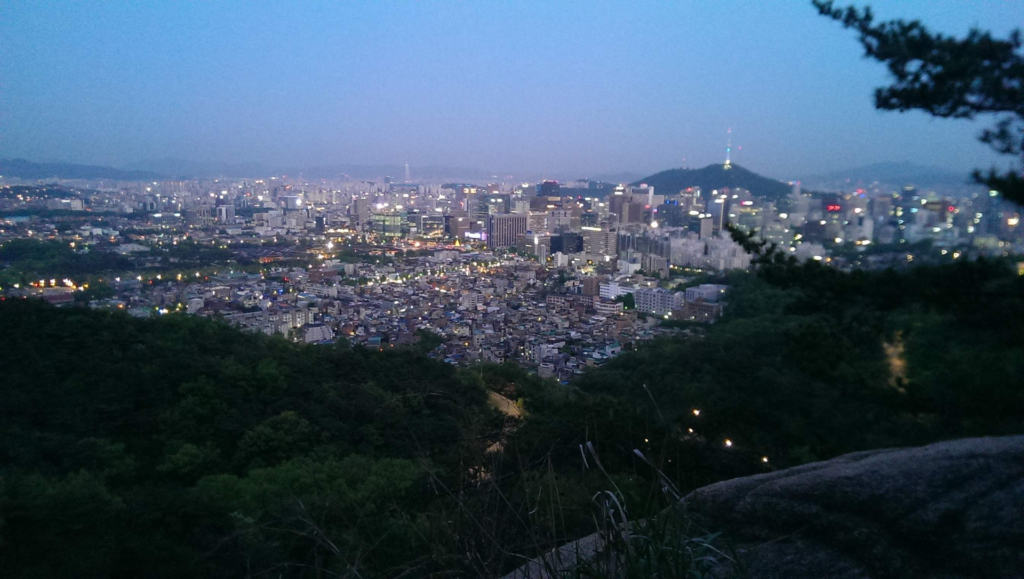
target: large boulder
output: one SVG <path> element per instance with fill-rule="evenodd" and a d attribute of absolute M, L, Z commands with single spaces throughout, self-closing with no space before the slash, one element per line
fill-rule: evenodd
<path fill-rule="evenodd" d="M 865 451 L 770 473 L 728 480 L 697 489 L 683 499 L 686 515 L 693 518 L 697 528 L 719 531 L 732 552 L 718 560 L 711 574 L 723 577 L 736 576 L 794 578 L 805 577 L 1024 577 L 1024 435 L 956 440 L 921 447 Z M 601 558 L 608 544 L 600 534 L 593 534 L 560 547 L 514 570 L 505 579 L 532 579 L 571 576 L 580 568 L 600 569 L 603 576 L 629 576 L 629 561 L 615 556 Z"/>
<path fill-rule="evenodd" d="M 956 440 L 922 447 L 865 451 L 775 472 L 724 481 L 695 490 L 683 500 L 688 511 L 707 528 L 723 531 L 735 548 L 737 559 L 748 575 L 759 577 L 902 577 L 919 576 L 1024 577 L 1024 435 Z M 727 575 L 743 569 L 723 568 L 720 574 Z"/>

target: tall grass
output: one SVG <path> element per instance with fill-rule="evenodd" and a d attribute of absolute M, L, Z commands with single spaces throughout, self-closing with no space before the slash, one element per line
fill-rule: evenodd
<path fill-rule="evenodd" d="M 511 579 L 563 578 L 568 579 L 599 578 L 657 578 L 742 576 L 743 572 L 741 564 L 721 536 L 703 529 L 687 514 L 680 491 L 664 473 L 637 448 L 633 453 L 651 467 L 659 478 L 663 508 L 656 515 L 635 520 L 630 517 L 627 499 L 614 480 L 605 470 L 593 445 L 588 442 L 579 446 L 585 469 L 595 469 L 603 474 L 610 488 L 595 493 L 592 498 L 594 533 L 567 543 L 540 556 L 505 577 Z"/>

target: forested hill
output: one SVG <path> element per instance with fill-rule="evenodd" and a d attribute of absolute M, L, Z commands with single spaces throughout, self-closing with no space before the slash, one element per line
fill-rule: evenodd
<path fill-rule="evenodd" d="M 287 569 L 290 562 L 307 562 L 308 549 L 317 550 L 316 523 L 331 529 L 333 549 L 351 549 L 342 556 L 385 575 L 410 552 L 422 554 L 426 542 L 408 534 L 429 532 L 411 517 L 434 495 L 431 485 L 457 487 L 462 462 L 473 463 L 500 427 L 481 387 L 459 380 L 451 368 L 412 351 L 379 352 L 296 345 L 282 339 L 242 333 L 223 324 L 186 316 L 141 320 L 79 308 L 58 310 L 33 301 L 9 300 L 0 305 L 0 364 L 5 370 L 0 392 L 0 466 L 3 518 L 0 564 L 7 576 L 238 576 L 243 569 Z"/>
<path fill-rule="evenodd" d="M 470 577 L 500 575 L 547 548 L 592 532 L 613 498 L 630 520 L 660 512 L 681 493 L 711 482 L 872 448 L 919 444 L 956 437 L 1024 432 L 1024 356 L 1024 278 L 1002 262 L 978 262 L 894 272 L 844 273 L 813 263 L 762 266 L 758 274 L 731 275 L 726 318 L 688 338 L 655 341 L 588 372 L 570 387 L 546 382 L 511 365 L 454 369 L 410 348 L 381 351 L 335 346 L 308 346 L 239 331 L 213 321 L 178 314 L 144 320 L 82 308 L 58 309 L 32 300 L 0 300 L 0 484 L 0 564 L 5 576 L 387 577 L 436 573 Z M 713 551 L 695 551 L 683 567 L 697 574 L 714 565 Z M 500 394 L 506 417 L 489 405 Z"/>
<path fill-rule="evenodd" d="M 749 190 L 755 195 L 771 200 L 778 200 L 791 192 L 791 185 L 759 175 L 733 163 L 727 170 L 722 164 L 712 164 L 700 169 L 671 169 L 659 172 L 637 181 L 633 185 L 644 183 L 655 187 L 655 193 L 673 195 L 688 187 L 699 187 L 705 195 L 709 195 L 712 190 L 726 188 L 741 188 Z"/>

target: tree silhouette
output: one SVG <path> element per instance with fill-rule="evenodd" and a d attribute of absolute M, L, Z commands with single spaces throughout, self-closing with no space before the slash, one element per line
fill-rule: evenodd
<path fill-rule="evenodd" d="M 1015 156 L 1024 162 L 1024 63 L 1020 31 L 1015 29 L 1007 39 L 994 38 L 989 32 L 973 29 L 962 39 L 929 32 L 919 21 L 896 21 L 875 22 L 871 8 L 837 7 L 832 0 L 811 0 L 819 12 L 857 31 L 866 56 L 886 64 L 894 79 L 892 85 L 875 89 L 875 104 L 878 109 L 904 111 L 918 109 L 937 117 L 970 119 L 982 114 L 997 116 L 994 125 L 981 133 L 979 139 L 1001 154 Z M 1018 168 L 1002 173 L 993 168 L 985 172 L 976 169 L 972 175 L 975 181 L 998 191 L 1018 204 L 1024 204 L 1024 182 Z"/>

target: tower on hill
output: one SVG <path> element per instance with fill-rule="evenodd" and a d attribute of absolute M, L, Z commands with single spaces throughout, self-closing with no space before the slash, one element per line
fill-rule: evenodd
<path fill-rule="evenodd" d="M 723 169 L 728 170 L 732 168 L 731 161 L 732 139 L 732 130 L 730 127 L 727 131 L 727 136 L 726 153 L 725 160 L 723 164 Z"/>

